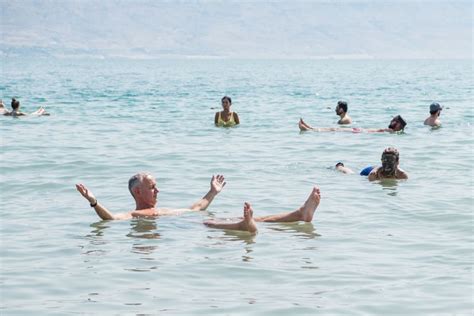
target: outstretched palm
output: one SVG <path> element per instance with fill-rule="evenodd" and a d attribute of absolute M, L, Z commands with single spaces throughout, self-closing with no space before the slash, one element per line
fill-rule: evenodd
<path fill-rule="evenodd" d="M 218 175 L 216 176 L 212 176 L 211 183 L 210 182 L 211 187 L 211 191 L 218 193 L 223 189 L 226 183 L 224 180 L 225 180 L 224 176 L 222 175 Z"/>
<path fill-rule="evenodd" d="M 87 199 L 90 203 L 92 203 L 97 200 L 96 199 L 94 195 L 82 184 L 76 184 L 76 188 L 83 197 Z"/>

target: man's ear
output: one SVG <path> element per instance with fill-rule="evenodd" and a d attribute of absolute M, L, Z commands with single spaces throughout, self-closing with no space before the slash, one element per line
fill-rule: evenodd
<path fill-rule="evenodd" d="M 135 186 L 132 190 L 134 194 L 134 196 L 139 196 L 140 192 L 140 190 L 138 186 Z"/>

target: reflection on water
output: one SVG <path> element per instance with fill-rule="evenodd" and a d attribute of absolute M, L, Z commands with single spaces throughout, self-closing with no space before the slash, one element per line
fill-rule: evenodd
<path fill-rule="evenodd" d="M 252 247 L 245 247 L 245 252 L 247 252 L 243 255 L 242 256 L 242 261 L 247 262 L 251 262 L 249 261 L 253 260 L 253 256 L 252 258 L 250 255 L 253 251 Z"/>
<path fill-rule="evenodd" d="M 379 184 L 382 186 L 383 190 L 386 190 L 388 195 L 393 196 L 397 196 L 398 192 L 397 191 L 398 181 L 400 180 L 394 179 L 384 179 L 377 182 Z"/>
<path fill-rule="evenodd" d="M 109 221 L 99 221 L 97 222 L 92 224 L 89 226 L 93 228 L 90 234 L 86 235 L 86 238 L 90 238 L 94 240 L 96 240 L 95 237 L 102 237 L 105 229 L 110 227 L 110 225 L 108 225 Z"/>
<path fill-rule="evenodd" d="M 252 234 L 248 232 L 243 231 L 231 230 L 224 230 L 224 239 L 230 241 L 242 241 L 248 245 L 255 243 L 255 240 L 256 234 Z"/>
<path fill-rule="evenodd" d="M 273 224 L 268 228 L 280 232 L 296 232 L 295 236 L 301 237 L 304 239 L 313 239 L 322 235 L 317 233 L 313 224 L 314 223 L 296 222 L 289 223 L 281 223 Z"/>
<path fill-rule="evenodd" d="M 154 219 L 149 219 L 141 218 L 139 219 L 134 219 L 130 221 L 131 227 L 131 231 L 125 236 L 134 238 L 153 239 L 160 239 L 160 234 L 153 231 L 157 229 L 156 220 Z"/>
<path fill-rule="evenodd" d="M 148 240 L 159 239 L 161 236 L 157 231 L 156 219 L 142 219 L 134 219 L 130 221 L 131 231 L 125 236 L 138 240 Z M 84 236 L 89 242 L 90 246 L 101 246 L 105 245 L 109 242 L 104 238 L 106 229 L 111 227 L 111 221 L 100 221 L 90 225 L 92 228 L 91 232 Z M 145 245 L 139 241 L 132 244 L 132 252 L 140 254 L 150 254 L 158 248 L 157 245 Z M 87 255 L 102 255 L 106 253 L 106 249 L 92 249 L 84 252 Z M 82 248 L 86 248 L 88 246 L 82 246 Z M 150 258 L 142 258 L 146 260 Z"/>
<path fill-rule="evenodd" d="M 242 256 L 242 261 L 249 262 L 253 260 L 253 257 L 250 255 L 253 251 L 252 245 L 255 243 L 256 234 L 252 234 L 248 232 L 235 230 L 222 230 L 223 234 L 216 237 L 214 236 L 208 236 L 209 239 L 217 240 L 219 245 L 221 244 L 225 244 L 228 242 L 236 242 L 234 241 L 242 242 L 246 245 L 244 248 L 244 253 Z"/>
<path fill-rule="evenodd" d="M 109 222 L 107 221 L 100 221 L 92 224 L 89 226 L 93 229 L 89 233 L 85 235 L 85 239 L 89 241 L 89 245 L 80 246 L 84 249 L 89 247 L 102 246 L 107 244 L 107 241 L 103 239 L 105 230 L 110 227 Z M 100 256 L 104 255 L 107 251 L 104 249 L 90 249 L 83 252 L 84 255 Z M 89 262 L 86 259 L 85 262 Z"/>
<path fill-rule="evenodd" d="M 134 219 L 130 221 L 131 230 L 126 236 L 138 239 L 138 240 L 142 239 L 149 240 L 158 239 L 162 236 L 158 232 L 154 231 L 157 229 L 156 220 L 154 219 L 138 218 L 140 219 Z M 155 251 L 159 247 L 156 245 L 144 245 L 141 243 L 134 243 L 132 246 L 132 253 L 143 254 L 148 255 Z M 144 260 L 152 260 L 152 258 L 145 257 Z"/>

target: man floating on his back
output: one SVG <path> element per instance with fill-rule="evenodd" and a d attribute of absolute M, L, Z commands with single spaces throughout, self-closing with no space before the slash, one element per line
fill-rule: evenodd
<path fill-rule="evenodd" d="M 124 213 L 115 214 L 111 212 L 104 206 L 100 204 L 92 192 L 82 184 L 76 184 L 76 188 L 80 193 L 90 204 L 94 209 L 99 217 L 104 220 L 120 220 L 129 219 L 137 217 L 153 217 L 169 215 L 178 215 L 187 211 L 202 211 L 206 209 L 217 195 L 221 192 L 226 183 L 223 175 L 212 176 L 209 192 L 203 198 L 199 200 L 187 209 L 179 209 L 157 208 L 158 195 L 159 191 L 156 184 L 156 179 L 151 175 L 147 173 L 138 173 L 130 178 L 128 186 L 131 194 L 135 201 L 136 205 L 135 210 Z M 304 205 L 294 211 L 254 218 L 252 207 L 247 201 L 244 205 L 243 218 L 232 222 L 211 220 L 204 222 L 205 225 L 214 228 L 247 231 L 253 233 L 257 232 L 256 222 L 291 222 L 300 221 L 311 222 L 320 201 L 320 189 L 314 186 Z"/>

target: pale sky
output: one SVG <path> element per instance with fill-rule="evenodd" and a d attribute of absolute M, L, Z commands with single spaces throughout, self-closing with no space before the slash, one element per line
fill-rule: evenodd
<path fill-rule="evenodd" d="M 170 56 L 254 58 L 472 58 L 473 26 L 472 1 L 455 0 L 451 1 L 270 1 L 187 1 L 76 0 L 64 1 L 0 0 L 1 9 L 0 30 L 0 54 L 4 56 L 27 54 L 37 54 L 63 56 L 117 56 L 137 58 L 150 58 Z"/>

